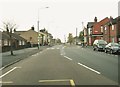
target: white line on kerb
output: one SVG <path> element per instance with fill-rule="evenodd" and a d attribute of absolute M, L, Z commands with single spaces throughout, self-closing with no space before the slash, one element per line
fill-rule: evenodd
<path fill-rule="evenodd" d="M 80 63 L 77 63 L 80 65 L 94 72 L 98 74 L 102 74 L 101 73 L 85 65 Z"/>
<path fill-rule="evenodd" d="M 70 60 L 72 60 L 72 59 L 66 56 L 63 56 L 66 58 Z"/>
<path fill-rule="evenodd" d="M 15 67 L 13 68 L 4 74 L 0 76 L 0 78 L 1 78 L 13 71 L 18 68 L 22 68 L 20 67 Z"/>

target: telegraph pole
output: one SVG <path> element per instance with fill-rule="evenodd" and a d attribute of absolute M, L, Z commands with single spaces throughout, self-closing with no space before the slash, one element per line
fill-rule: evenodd
<path fill-rule="evenodd" d="M 76 29 L 76 46 L 77 44 L 77 27 Z"/>
<path fill-rule="evenodd" d="M 40 30 L 39 30 L 39 9 L 38 9 L 38 21 L 37 21 L 37 28 L 38 28 L 38 49 L 40 48 L 40 37 L 41 35 L 40 35 Z M 49 8 L 49 7 L 44 7 L 43 9 L 45 9 L 45 8 Z M 41 8 L 42 9 L 42 8 Z"/>

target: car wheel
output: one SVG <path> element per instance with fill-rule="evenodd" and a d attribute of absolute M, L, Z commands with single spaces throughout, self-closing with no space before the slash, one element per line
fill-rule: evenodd
<path fill-rule="evenodd" d="M 105 53 L 107 53 L 107 50 L 105 48 Z"/>
<path fill-rule="evenodd" d="M 99 48 L 97 46 L 96 50 L 99 51 Z"/>
<path fill-rule="evenodd" d="M 110 50 L 110 54 L 113 54 L 113 52 L 114 51 Z"/>

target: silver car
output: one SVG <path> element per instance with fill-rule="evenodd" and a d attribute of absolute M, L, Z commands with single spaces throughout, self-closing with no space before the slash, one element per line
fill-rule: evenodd
<path fill-rule="evenodd" d="M 106 45 L 105 50 L 106 54 L 108 52 L 112 54 L 115 53 L 120 53 L 120 45 L 117 43 L 108 43 L 110 44 Z"/>

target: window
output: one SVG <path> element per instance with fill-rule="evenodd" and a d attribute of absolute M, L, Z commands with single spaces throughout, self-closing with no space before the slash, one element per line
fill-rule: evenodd
<path fill-rule="evenodd" d="M 103 34 L 103 26 L 101 26 L 101 31 Z"/>
<path fill-rule="evenodd" d="M 8 41 L 6 40 L 4 40 L 4 46 L 7 46 L 8 45 Z"/>
<path fill-rule="evenodd" d="M 112 30 L 114 30 L 114 25 L 112 25 Z"/>
<path fill-rule="evenodd" d="M 22 43 L 23 42 L 19 41 L 19 45 L 22 45 Z"/>
<path fill-rule="evenodd" d="M 25 45 L 25 41 L 22 41 L 22 45 Z"/>
<path fill-rule="evenodd" d="M 2 46 L 2 41 L 0 39 L 0 46 Z"/>
<path fill-rule="evenodd" d="M 107 26 L 105 24 L 105 32 L 107 30 Z"/>
<path fill-rule="evenodd" d="M 105 29 L 105 34 L 107 34 L 107 26 L 105 25 L 104 31 Z"/>
<path fill-rule="evenodd" d="M 9 39 L 9 46 L 11 46 L 11 43 Z"/>

